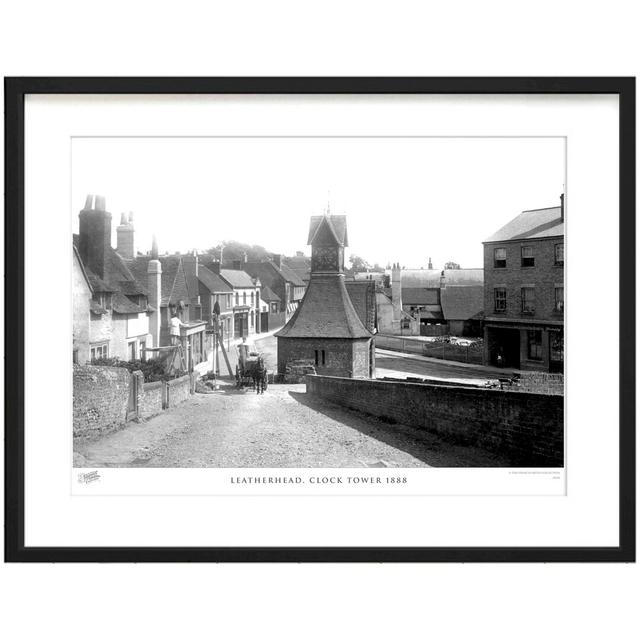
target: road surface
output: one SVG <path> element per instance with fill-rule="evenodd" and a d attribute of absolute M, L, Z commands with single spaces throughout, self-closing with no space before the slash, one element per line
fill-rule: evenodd
<path fill-rule="evenodd" d="M 75 443 L 74 467 L 213 467 L 220 468 L 243 467 L 332 467 L 336 468 L 379 467 L 416 467 L 507 466 L 507 461 L 479 449 L 451 444 L 435 436 L 398 424 L 390 425 L 359 413 L 306 395 L 305 385 L 271 385 L 263 396 L 248 390 L 237 390 L 228 381 L 216 393 L 196 394 L 183 403 L 143 423 L 129 423 L 126 428 L 91 442 Z"/>

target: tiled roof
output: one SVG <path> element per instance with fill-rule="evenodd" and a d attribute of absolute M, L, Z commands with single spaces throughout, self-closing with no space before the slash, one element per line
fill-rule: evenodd
<path fill-rule="evenodd" d="M 428 289 L 423 287 L 419 288 L 407 287 L 402 286 L 402 304 L 438 304 L 439 288 L 432 288 Z"/>
<path fill-rule="evenodd" d="M 280 272 L 284 279 L 288 282 L 297 286 L 306 286 L 304 280 L 299 276 L 297 272 L 282 262 L 279 269 L 275 264 L 273 265 L 276 270 Z"/>
<path fill-rule="evenodd" d="M 320 227 L 323 220 L 327 221 L 329 226 L 335 237 L 338 243 L 344 246 L 348 246 L 348 241 L 345 215 L 326 215 L 322 216 L 312 216 L 310 222 L 309 234 L 307 244 L 311 244 Z"/>
<path fill-rule="evenodd" d="M 240 270 L 226 269 L 221 269 L 220 272 L 221 277 L 230 285 L 234 288 L 255 288 L 255 285 L 250 275 L 244 271 Z"/>
<path fill-rule="evenodd" d="M 199 266 L 198 271 L 198 280 L 213 293 L 227 293 L 232 291 L 232 287 L 218 275 L 205 267 Z"/>
<path fill-rule="evenodd" d="M 282 263 L 282 268 L 278 268 L 276 264 L 270 260 L 268 261 L 246 263 L 245 268 L 249 273 L 255 277 L 259 277 L 263 285 L 267 284 L 272 287 L 276 286 L 274 282 L 278 278 L 295 286 L 304 286 L 307 284 L 290 268 Z"/>
<path fill-rule="evenodd" d="M 450 320 L 466 320 L 476 317 L 483 312 L 484 306 L 484 287 L 481 285 L 473 286 L 448 286 L 442 289 L 441 294 L 441 304 L 445 319 Z"/>
<path fill-rule="evenodd" d="M 113 291 L 122 291 L 129 295 L 147 295 L 147 290 L 145 286 L 146 278 L 142 280 L 137 279 L 130 269 L 129 266 L 112 247 L 107 247 L 105 253 L 104 276 L 100 278 L 85 265 L 84 266 L 94 291 L 100 292 Z M 77 234 L 74 234 L 73 241 L 76 246 L 79 244 L 79 238 Z"/>
<path fill-rule="evenodd" d="M 561 217 L 561 207 L 553 207 L 549 208 L 524 211 L 513 219 L 484 241 L 485 242 L 498 242 L 512 240 L 532 239 L 559 236 L 564 236 L 564 222 Z"/>
<path fill-rule="evenodd" d="M 345 283 L 346 288 L 354 308 L 363 324 L 369 331 L 373 332 L 376 325 L 376 286 L 374 281 L 347 281 Z"/>
<path fill-rule="evenodd" d="M 312 277 L 304 297 L 288 323 L 274 335 L 278 337 L 297 338 L 369 338 L 372 334 L 366 329 L 353 306 L 342 277 L 333 275 L 325 276 L 316 275 Z"/>
<path fill-rule="evenodd" d="M 147 311 L 147 306 L 142 307 L 134 303 L 123 294 L 118 292 L 113 297 L 112 308 L 115 313 L 124 314 L 133 314 L 145 312 Z"/>
<path fill-rule="evenodd" d="M 278 302 L 282 299 L 267 286 L 263 286 L 261 290 L 260 297 L 262 301 L 269 302 Z"/>
<path fill-rule="evenodd" d="M 311 262 L 310 257 L 304 256 L 294 256 L 283 258 L 284 264 L 301 280 L 306 283 L 310 280 Z"/>
<path fill-rule="evenodd" d="M 440 279 L 441 273 L 439 270 L 417 269 L 403 269 L 401 272 L 401 280 L 403 289 L 406 288 L 438 288 L 440 285 Z M 392 276 L 392 283 L 393 281 L 393 274 Z"/>

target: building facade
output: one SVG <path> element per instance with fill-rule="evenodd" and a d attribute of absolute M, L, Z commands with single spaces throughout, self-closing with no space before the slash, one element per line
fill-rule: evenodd
<path fill-rule="evenodd" d="M 346 225 L 346 216 L 324 216 L 312 216 L 308 241 L 312 248 L 311 273 L 308 287 L 300 304 L 287 324 L 277 333 L 278 373 L 284 375 L 290 363 L 303 361 L 314 366 L 317 374 L 345 377 L 374 377 L 375 365 L 373 334 L 363 323 L 355 309 L 345 285 L 344 266 L 344 248 L 348 245 Z"/>
<path fill-rule="evenodd" d="M 490 364 L 529 370 L 563 372 L 564 366 L 564 198 L 559 207 L 524 211 L 484 242 L 485 285 L 484 292 L 485 320 L 485 361 Z"/>

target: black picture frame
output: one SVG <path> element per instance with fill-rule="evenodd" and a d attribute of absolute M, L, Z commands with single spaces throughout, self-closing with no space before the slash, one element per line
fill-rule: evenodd
<path fill-rule="evenodd" d="M 228 77 L 210 78 L 170 77 L 31 77 L 5 79 L 5 471 L 5 561 L 12 562 L 635 562 L 635 146 L 635 78 L 625 77 L 359 77 Z M 187 547 L 183 548 L 139 547 L 26 547 L 24 536 L 25 499 L 24 482 L 24 307 L 25 295 L 23 270 L 25 251 L 24 212 L 24 103 L 26 94 L 616 94 L 619 98 L 620 275 L 619 430 L 619 545 L 615 547 L 297 547 Z"/>

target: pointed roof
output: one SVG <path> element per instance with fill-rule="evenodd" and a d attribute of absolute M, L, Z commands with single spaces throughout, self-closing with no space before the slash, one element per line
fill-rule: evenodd
<path fill-rule="evenodd" d="M 322 216 L 311 216 L 309 233 L 307 245 L 311 245 L 321 229 L 327 228 L 333 236 L 338 245 L 348 246 L 348 240 L 346 222 L 346 215 L 324 215 Z M 326 225 L 321 223 L 326 222 Z"/>
<path fill-rule="evenodd" d="M 281 298 L 267 286 L 263 286 L 261 292 L 260 297 L 263 301 L 268 302 L 280 302 Z"/>
<path fill-rule="evenodd" d="M 343 277 L 334 275 L 313 275 L 305 294 L 296 311 L 287 324 L 274 335 L 278 337 L 295 338 L 345 338 L 349 339 L 370 338 L 373 334 L 366 329 L 355 310 L 347 291 Z"/>

